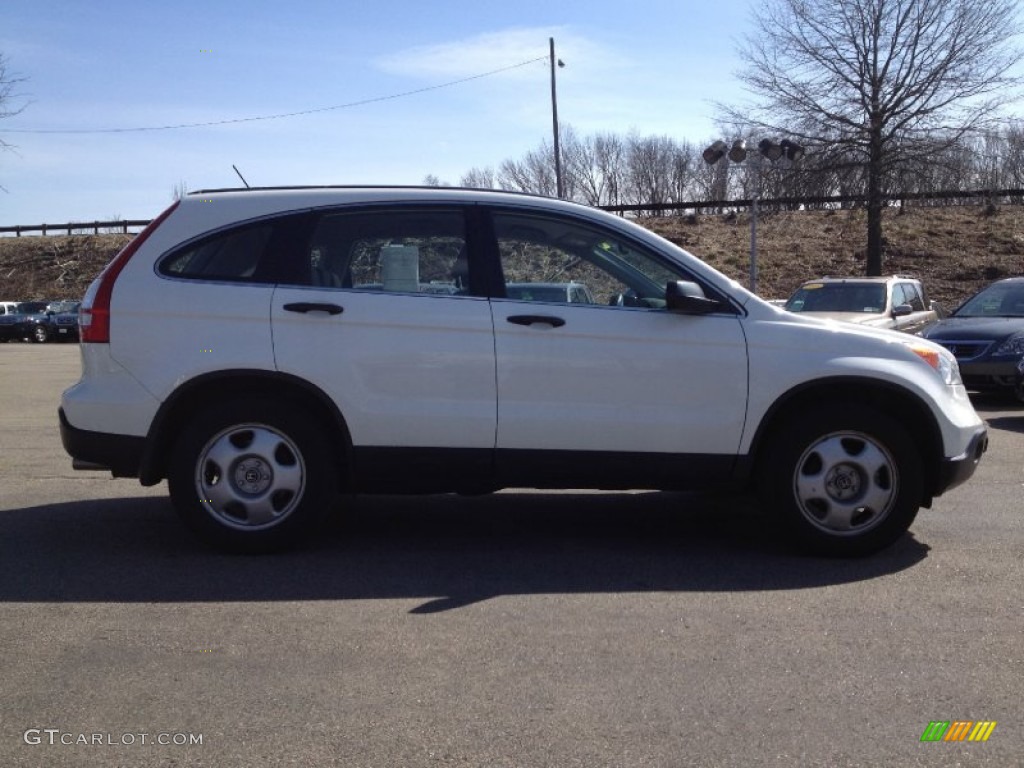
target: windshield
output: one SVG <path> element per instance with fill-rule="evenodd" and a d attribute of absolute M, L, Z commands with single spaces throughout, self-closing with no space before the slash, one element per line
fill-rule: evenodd
<path fill-rule="evenodd" d="M 967 301 L 952 314 L 958 317 L 1024 317 L 1024 282 L 1019 283 L 996 283 L 986 288 Z"/>
<path fill-rule="evenodd" d="M 802 286 L 787 302 L 784 308 L 792 312 L 830 312 L 879 313 L 885 311 L 886 299 L 885 285 L 876 283 L 844 283 L 810 283 Z"/>

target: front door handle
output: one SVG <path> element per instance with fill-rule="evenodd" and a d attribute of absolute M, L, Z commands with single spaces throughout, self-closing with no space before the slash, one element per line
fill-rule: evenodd
<path fill-rule="evenodd" d="M 343 307 L 332 303 L 298 302 L 283 305 L 284 310 L 291 312 L 301 313 L 318 312 L 325 312 L 331 315 L 336 315 L 343 312 Z"/>
<path fill-rule="evenodd" d="M 514 324 L 528 326 L 535 324 L 547 324 L 555 328 L 565 325 L 565 320 L 559 317 L 543 315 L 515 315 L 507 317 L 507 321 Z"/>

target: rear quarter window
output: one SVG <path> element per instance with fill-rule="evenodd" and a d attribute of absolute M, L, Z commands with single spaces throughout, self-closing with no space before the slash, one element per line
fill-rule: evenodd
<path fill-rule="evenodd" d="M 175 250 L 161 259 L 158 266 L 158 272 L 165 276 L 182 278 L 252 282 L 263 282 L 265 258 L 274 227 L 271 223 L 262 223 L 215 234 Z"/>

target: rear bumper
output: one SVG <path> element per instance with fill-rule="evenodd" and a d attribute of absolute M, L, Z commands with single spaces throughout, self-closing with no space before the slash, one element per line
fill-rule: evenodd
<path fill-rule="evenodd" d="M 138 477 L 145 444 L 145 437 L 132 436 L 95 432 L 76 428 L 69 423 L 62 406 L 59 413 L 61 439 L 65 450 L 73 459 L 72 465 L 75 469 L 109 471 L 115 477 Z"/>
<path fill-rule="evenodd" d="M 972 437 L 965 452 L 958 456 L 944 460 L 940 468 L 938 485 L 933 494 L 937 496 L 967 481 L 974 473 L 980 461 L 988 446 L 987 428 L 982 427 Z"/>

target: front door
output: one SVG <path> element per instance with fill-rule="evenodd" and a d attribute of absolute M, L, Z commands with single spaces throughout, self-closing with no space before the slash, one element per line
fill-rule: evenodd
<path fill-rule="evenodd" d="M 698 316 L 682 315 L 665 309 L 665 283 L 691 277 L 673 262 L 614 233 L 553 216 L 496 211 L 494 225 L 505 283 L 514 285 L 513 298 L 492 299 L 498 384 L 497 461 L 514 477 L 520 469 L 549 474 L 552 486 L 579 478 L 580 484 L 607 487 L 636 486 L 637 478 L 647 477 L 652 485 L 671 486 L 673 481 L 727 474 L 738 449 L 746 415 L 747 359 L 744 335 L 735 311 Z M 591 304 L 570 299 L 574 295 L 587 295 Z"/>

